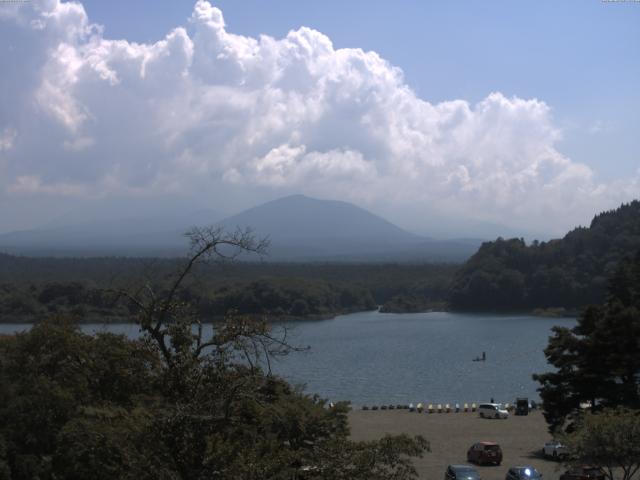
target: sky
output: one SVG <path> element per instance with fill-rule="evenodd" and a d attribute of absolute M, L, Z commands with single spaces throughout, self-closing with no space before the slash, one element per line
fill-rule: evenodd
<path fill-rule="evenodd" d="M 0 2 L 0 232 L 84 219 L 159 214 L 165 211 L 209 209 L 225 214 L 294 193 L 352 202 L 415 232 L 435 236 L 470 236 L 505 231 L 554 236 L 590 221 L 594 214 L 640 196 L 640 91 L 640 1 L 540 1 L 394 2 L 207 1 L 138 2 L 85 0 L 82 4 L 47 0 Z"/>

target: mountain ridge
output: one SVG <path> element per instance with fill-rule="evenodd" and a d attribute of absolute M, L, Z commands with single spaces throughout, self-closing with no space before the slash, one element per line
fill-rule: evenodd
<path fill-rule="evenodd" d="M 363 233 L 360 229 L 368 226 L 370 230 L 365 234 L 378 233 L 384 233 L 385 236 L 415 240 L 422 239 L 419 235 L 406 231 L 380 216 L 348 202 L 333 200 L 322 200 L 297 194 L 280 198 L 255 206 L 222 220 L 220 223 L 227 226 L 232 226 L 239 223 L 241 227 L 250 225 L 257 232 L 262 227 L 264 231 L 268 231 L 272 237 L 305 238 L 312 236 L 325 235 L 328 230 L 334 233 L 327 237 L 360 237 Z M 321 224 L 315 221 L 314 215 L 326 215 Z M 284 215 L 277 219 L 275 214 L 277 209 L 285 209 Z M 299 228 L 307 233 L 301 234 Z M 266 215 L 271 216 L 265 220 Z"/>
<path fill-rule="evenodd" d="M 257 238 L 267 237 L 272 241 L 267 260 L 278 261 L 461 261 L 470 256 L 480 243 L 466 240 L 454 241 L 438 241 L 412 233 L 369 211 L 348 202 L 316 199 L 302 195 L 291 195 L 260 204 L 228 217 L 200 223 L 223 227 L 228 230 L 250 227 Z M 177 256 L 186 253 L 188 245 L 183 232 L 195 223 L 180 217 L 174 221 L 175 228 L 163 230 L 157 226 L 163 223 L 147 219 L 120 219 L 115 221 L 78 224 L 65 227 L 58 227 L 7 233 L 0 236 L 0 250 L 12 254 L 62 256 Z M 243 259 L 251 260 L 257 258 L 247 254 Z M 177 229 L 178 219 L 183 227 Z"/>

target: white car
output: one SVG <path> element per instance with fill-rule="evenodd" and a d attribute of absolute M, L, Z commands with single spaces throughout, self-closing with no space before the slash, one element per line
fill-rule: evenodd
<path fill-rule="evenodd" d="M 478 412 L 480 417 L 483 418 L 508 419 L 509 415 L 508 411 L 502 407 L 502 405 L 498 403 L 483 403 L 478 406 Z"/>
<path fill-rule="evenodd" d="M 567 455 L 568 451 L 567 447 L 556 440 L 544 443 L 542 451 L 543 455 L 547 457 L 559 458 Z"/>

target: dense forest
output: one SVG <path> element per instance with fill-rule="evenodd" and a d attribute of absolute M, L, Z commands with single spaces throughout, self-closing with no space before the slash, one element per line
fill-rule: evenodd
<path fill-rule="evenodd" d="M 380 311 L 384 313 L 413 313 L 429 311 L 442 311 L 447 310 L 448 306 L 447 302 L 448 290 L 452 277 L 446 276 L 439 276 L 432 275 L 410 285 L 406 287 L 382 304 Z"/>
<path fill-rule="evenodd" d="M 195 306 L 200 314 L 211 319 L 219 318 L 232 311 L 242 314 L 257 315 L 266 315 L 279 318 L 293 317 L 298 318 L 322 317 L 345 313 L 375 309 L 376 305 L 368 291 L 357 287 L 337 287 L 326 282 L 317 280 L 283 279 L 263 279 L 243 284 L 237 284 L 202 293 L 192 287 L 181 292 L 181 301 L 188 301 Z M 119 295 L 117 289 L 92 288 L 77 282 L 25 286 L 5 285 L 0 286 L 0 315 L 10 321 L 31 321 L 49 315 L 67 315 L 85 322 L 111 322 L 126 321 L 131 315 L 131 306 L 127 299 Z"/>
<path fill-rule="evenodd" d="M 524 310 L 558 308 L 575 309 L 589 304 L 602 303 L 605 299 L 607 281 L 623 258 L 640 250 L 640 201 L 633 201 L 616 209 L 596 215 L 588 228 L 580 227 L 571 231 L 562 239 L 545 242 L 534 242 L 528 246 L 523 239 L 504 240 L 500 238 L 493 242 L 484 243 L 479 250 L 456 274 L 451 286 L 449 301 L 451 309 L 462 310 Z"/>
<path fill-rule="evenodd" d="M 415 304 L 430 308 L 425 299 L 442 304 L 450 281 L 457 266 L 448 264 L 324 264 L 222 262 L 198 266 L 181 293 L 183 300 L 195 305 L 203 318 L 212 320 L 232 311 L 242 314 L 266 315 L 272 318 L 323 318 L 345 313 L 375 309 L 379 305 L 384 305 L 384 311 L 400 311 L 415 310 Z M 115 322 L 127 320 L 131 313 L 131 304 L 117 293 L 123 289 L 134 290 L 145 280 L 161 281 L 173 272 L 180 263 L 180 259 L 99 258 L 35 258 L 0 255 L 0 321 L 9 322 L 35 321 L 47 315 L 70 315 L 84 322 Z M 411 307 L 407 307 L 406 297 L 412 300 Z"/>

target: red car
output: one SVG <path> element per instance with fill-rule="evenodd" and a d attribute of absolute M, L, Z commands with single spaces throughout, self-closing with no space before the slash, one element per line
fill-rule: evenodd
<path fill-rule="evenodd" d="M 572 467 L 560 476 L 560 480 L 605 480 L 605 475 L 602 469 L 599 467 L 591 465 L 580 465 Z"/>
<path fill-rule="evenodd" d="M 477 442 L 470 447 L 467 452 L 467 461 L 479 464 L 494 464 L 499 466 L 502 461 L 502 451 L 500 445 L 494 442 L 482 441 L 484 442 Z M 568 478 L 563 480 L 569 480 Z"/>

